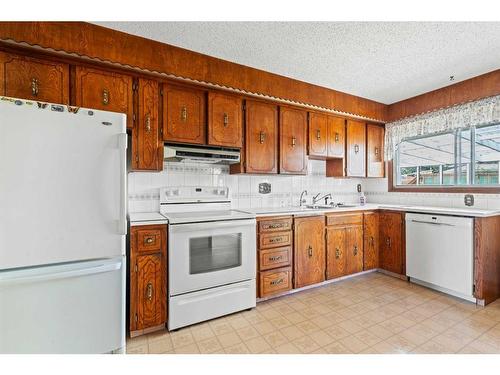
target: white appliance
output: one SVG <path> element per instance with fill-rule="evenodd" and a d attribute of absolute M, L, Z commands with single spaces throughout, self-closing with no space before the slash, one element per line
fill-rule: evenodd
<path fill-rule="evenodd" d="M 127 143 L 125 115 L 114 113 L 0 97 L 0 206 L 2 212 L 0 216 L 0 353 L 93 353 L 120 352 L 125 346 L 125 267 L 126 201 L 126 151 Z"/>
<path fill-rule="evenodd" d="M 192 146 L 172 144 L 168 144 L 164 146 L 164 160 L 169 161 L 188 161 L 208 163 L 219 164 L 232 164 L 240 162 L 240 150 L 238 149 L 204 146 Z"/>
<path fill-rule="evenodd" d="M 169 315 L 168 326 L 171 330 L 246 309 L 256 307 L 256 224 L 255 215 L 243 211 L 231 210 L 228 187 L 173 187 L 160 189 L 160 212 L 169 220 L 169 257 L 168 262 L 169 274 Z"/>
<path fill-rule="evenodd" d="M 406 272 L 412 281 L 449 294 L 471 301 L 476 302 L 473 289 L 473 218 L 425 214 L 407 213 L 406 218 Z"/>

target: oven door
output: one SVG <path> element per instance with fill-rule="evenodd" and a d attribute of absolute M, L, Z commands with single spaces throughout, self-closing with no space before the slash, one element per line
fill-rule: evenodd
<path fill-rule="evenodd" d="M 256 219 L 238 220 L 169 225 L 169 288 L 171 296 L 256 278 Z"/>

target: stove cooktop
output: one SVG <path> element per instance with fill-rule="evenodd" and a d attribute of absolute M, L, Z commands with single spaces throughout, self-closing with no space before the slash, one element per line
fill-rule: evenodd
<path fill-rule="evenodd" d="M 212 211 L 204 211 L 182 212 L 171 212 L 173 213 L 162 212 L 162 215 L 166 217 L 169 221 L 169 224 L 177 224 L 190 223 L 205 222 L 216 221 L 235 220 L 252 219 L 256 217 L 256 215 L 252 213 L 247 212 L 238 210 L 214 210 Z"/>

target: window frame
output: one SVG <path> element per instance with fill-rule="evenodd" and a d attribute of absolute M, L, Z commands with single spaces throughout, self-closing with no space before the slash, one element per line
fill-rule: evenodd
<path fill-rule="evenodd" d="M 394 150 L 393 160 L 388 161 L 388 192 L 417 192 L 440 193 L 473 193 L 496 194 L 500 194 L 500 185 L 456 185 L 398 185 L 399 171 L 399 165 L 398 161 L 399 153 L 399 143 Z M 497 123 L 492 124 L 484 124 L 468 127 L 463 127 L 451 130 L 429 134 L 422 136 L 409 137 L 402 139 L 400 143 L 409 140 L 426 138 L 446 134 L 453 134 L 454 138 L 455 160 L 455 183 L 457 179 L 457 168 L 459 164 L 457 164 L 459 158 L 457 149 L 458 145 L 457 138 L 459 133 L 464 130 L 471 129 L 471 173 L 475 174 L 475 151 L 472 147 L 475 143 L 475 134 L 476 128 L 480 128 L 499 124 Z"/>

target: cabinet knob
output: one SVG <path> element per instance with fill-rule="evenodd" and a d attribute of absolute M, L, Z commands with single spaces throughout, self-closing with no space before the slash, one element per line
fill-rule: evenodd
<path fill-rule="evenodd" d="M 316 139 L 319 140 L 321 139 L 321 133 L 319 129 L 316 131 Z"/>
<path fill-rule="evenodd" d="M 354 145 L 354 151 L 356 154 L 359 153 L 359 145 L 355 144 L 357 145 Z"/>
<path fill-rule="evenodd" d="M 152 237 L 149 237 L 145 239 L 145 243 L 148 244 L 152 244 L 154 240 L 153 239 Z"/>
<path fill-rule="evenodd" d="M 181 109 L 181 120 L 184 122 L 188 121 L 187 120 L 187 109 L 184 105 Z"/>
<path fill-rule="evenodd" d="M 32 78 L 31 83 L 31 87 L 32 95 L 36 97 L 39 93 L 39 83 L 38 79 L 34 78 Z"/>
<path fill-rule="evenodd" d="M 335 250 L 335 258 L 338 259 L 340 258 L 341 252 L 339 248 L 337 247 Z"/>
<path fill-rule="evenodd" d="M 102 104 L 104 105 L 108 105 L 109 103 L 109 91 L 107 89 L 103 89 L 102 96 Z"/>
<path fill-rule="evenodd" d="M 265 139 L 265 133 L 262 131 L 260 131 L 259 136 L 259 143 L 262 144 L 264 143 Z"/>
<path fill-rule="evenodd" d="M 311 246 L 308 246 L 308 255 L 310 259 L 313 255 L 313 250 Z"/>
<path fill-rule="evenodd" d="M 149 113 L 146 117 L 145 126 L 146 132 L 149 133 L 151 132 L 151 117 Z"/>
<path fill-rule="evenodd" d="M 337 131 L 335 134 L 335 138 L 334 138 L 336 143 L 339 142 L 339 134 Z"/>
<path fill-rule="evenodd" d="M 296 137 L 292 137 L 292 144 L 291 142 L 292 147 L 295 147 L 296 143 Z"/>
<path fill-rule="evenodd" d="M 227 127 L 228 126 L 229 118 L 227 113 L 224 113 L 223 116 L 223 123 L 224 127 Z"/>
<path fill-rule="evenodd" d="M 152 300 L 153 294 L 153 287 L 152 283 L 148 283 L 146 289 L 146 297 L 148 301 Z"/>

